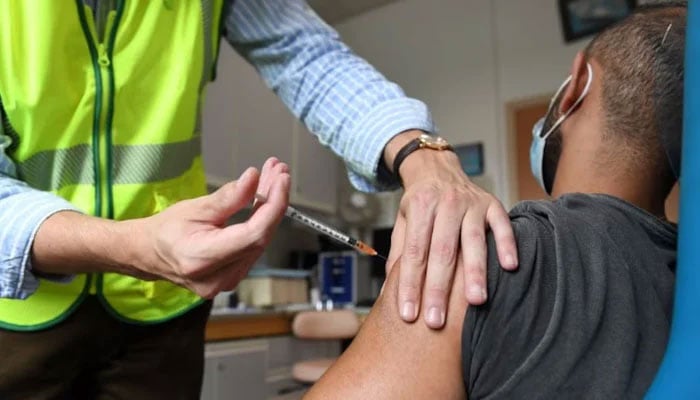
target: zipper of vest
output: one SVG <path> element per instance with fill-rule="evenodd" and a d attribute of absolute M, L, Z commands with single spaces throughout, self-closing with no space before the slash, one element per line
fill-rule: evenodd
<path fill-rule="evenodd" d="M 92 142 L 93 154 L 93 166 L 95 170 L 95 215 L 110 218 L 114 217 L 112 193 L 112 127 L 114 108 L 114 77 L 112 61 L 112 55 L 118 23 L 123 13 L 124 0 L 117 1 L 117 9 L 109 12 L 107 19 L 105 30 L 106 37 L 101 41 L 97 34 L 94 18 L 89 18 L 81 0 L 77 0 L 79 7 L 79 14 L 81 23 L 91 56 L 93 66 L 95 83 L 95 105 L 93 117 L 93 138 Z"/>
<path fill-rule="evenodd" d="M 106 185 L 107 203 L 106 218 L 114 219 L 113 180 L 113 159 L 112 155 L 113 137 L 114 96 L 115 92 L 115 84 L 112 58 L 117 29 L 123 13 L 125 0 L 117 0 L 117 7 L 115 12 L 110 12 L 105 30 L 108 35 L 105 40 L 107 44 L 102 44 L 100 48 L 100 54 L 101 64 L 103 68 L 103 76 L 107 77 L 107 88 L 106 95 L 107 99 L 104 128 L 105 126 L 106 164 Z"/>
<path fill-rule="evenodd" d="M 124 0 L 118 1 L 117 10 L 109 13 L 105 30 L 108 35 L 106 40 L 100 41 L 97 35 L 94 18 L 87 18 L 86 13 L 86 7 L 81 0 L 76 0 L 82 29 L 85 36 L 92 61 L 95 81 L 95 101 L 93 117 L 92 147 L 95 184 L 95 215 L 110 218 L 114 217 L 112 193 L 112 126 L 114 103 L 114 81 L 112 61 L 112 55 L 118 23 L 124 9 Z M 94 278 L 89 292 L 93 293 L 97 292 Z M 104 131 L 104 140 L 101 139 Z"/>

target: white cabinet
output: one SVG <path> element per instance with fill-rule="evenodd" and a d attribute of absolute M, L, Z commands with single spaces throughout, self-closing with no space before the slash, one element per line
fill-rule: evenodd
<path fill-rule="evenodd" d="M 340 353 L 341 347 L 339 341 L 323 341 L 299 340 L 289 335 L 269 338 L 249 340 L 237 340 L 205 344 L 205 366 L 201 400 L 218 400 L 241 399 L 249 400 L 266 399 L 274 399 L 286 395 L 298 398 L 302 397 L 291 395 L 302 393 L 307 387 L 293 379 L 291 373 L 293 364 L 298 361 L 319 358 L 337 357 Z"/>
<path fill-rule="evenodd" d="M 224 343 L 208 344 L 205 351 L 205 371 L 201 399 L 206 400 L 233 399 L 262 400 L 267 399 L 266 375 L 268 347 L 266 341 L 232 341 Z"/>
<path fill-rule="evenodd" d="M 203 117 L 203 126 L 204 134 L 203 147 L 206 168 L 211 183 L 218 184 L 237 178 L 249 165 L 259 168 L 269 156 L 275 156 L 288 163 L 292 156 L 292 116 L 283 104 L 272 91 L 267 88 L 255 70 L 239 56 L 227 44 L 222 43 L 219 60 L 217 78 L 209 87 Z"/>
<path fill-rule="evenodd" d="M 274 156 L 289 164 L 292 174 L 291 203 L 330 213 L 334 212 L 336 207 L 337 173 L 340 162 L 330 150 L 322 146 L 294 117 L 272 91 L 268 89 L 255 70 L 231 49 L 226 43 L 222 43 L 218 64 L 217 79 L 209 85 L 203 116 L 203 152 L 208 183 L 214 187 L 236 178 L 249 166 L 260 168 L 268 157 Z"/>
<path fill-rule="evenodd" d="M 302 123 L 296 122 L 294 132 L 294 145 L 292 163 L 292 183 L 291 202 L 298 205 L 333 214 L 336 210 L 339 182 L 339 168 L 343 168 L 341 159 L 319 143 L 318 139 L 309 132 Z"/>

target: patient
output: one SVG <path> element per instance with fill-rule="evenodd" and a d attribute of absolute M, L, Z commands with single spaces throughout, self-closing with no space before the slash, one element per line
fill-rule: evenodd
<path fill-rule="evenodd" d="M 676 226 L 664 220 L 664 202 L 679 171 L 686 8 L 683 4 L 641 7 L 622 22 L 602 32 L 573 61 L 570 79 L 563 84 L 543 122 L 535 127 L 531 156 L 534 175 L 554 200 L 519 203 L 510 213 L 518 242 L 520 269 L 510 273 L 499 268 L 493 238 L 489 238 L 488 305 L 466 308 L 461 278 L 454 281 L 444 331 L 431 330 L 421 323 L 405 324 L 396 317 L 399 264 L 394 268 L 379 299 L 356 339 L 339 360 L 307 394 L 308 399 L 461 399 L 468 398 L 563 399 L 577 398 L 612 399 L 641 398 L 652 382 L 665 351 L 670 324 L 676 253 Z"/>

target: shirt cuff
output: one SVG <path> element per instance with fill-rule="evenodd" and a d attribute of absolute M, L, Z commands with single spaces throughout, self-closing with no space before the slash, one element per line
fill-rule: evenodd
<path fill-rule="evenodd" d="M 39 228 L 44 221 L 52 215 L 61 211 L 78 211 L 72 204 L 61 198 L 49 193 L 31 190 L 26 192 L 16 194 L 4 200 L 3 207 L 7 207 L 5 212 L 0 213 L 0 238 L 2 242 L 0 248 L 0 298 L 25 299 L 35 292 L 39 285 L 39 274 L 32 272 L 31 254 L 32 246 Z M 56 282 L 69 282 L 73 277 L 69 275 L 42 274 L 41 278 Z"/>
<path fill-rule="evenodd" d="M 432 117 L 427 107 L 423 102 L 409 98 L 400 98 L 381 103 L 356 124 L 352 138 L 353 147 L 346 158 L 349 179 L 356 189 L 367 192 L 374 192 L 398 188 L 400 183 L 391 176 L 379 176 L 378 170 L 386 144 L 396 135 L 407 130 L 420 130 L 430 133 L 437 132 Z"/>

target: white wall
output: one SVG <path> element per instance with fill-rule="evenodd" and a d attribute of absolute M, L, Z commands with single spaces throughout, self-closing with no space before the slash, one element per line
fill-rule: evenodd
<path fill-rule="evenodd" d="M 509 173 L 506 162 L 506 125 L 505 104 L 509 101 L 551 93 L 567 75 L 570 63 L 577 50 L 586 45 L 585 41 L 564 45 L 555 0 L 403 0 L 346 21 L 336 27 L 346 43 L 388 77 L 401 85 L 407 93 L 428 103 L 442 135 L 455 144 L 482 141 L 485 147 L 487 181 L 493 181 L 493 193 L 506 201 L 510 198 L 508 185 Z"/>

